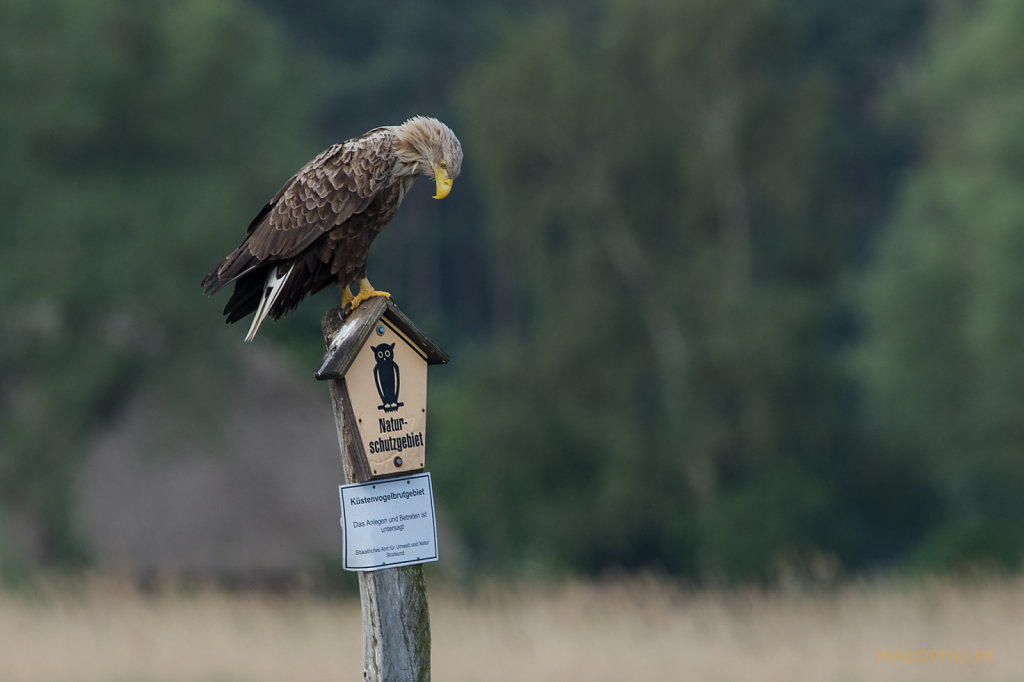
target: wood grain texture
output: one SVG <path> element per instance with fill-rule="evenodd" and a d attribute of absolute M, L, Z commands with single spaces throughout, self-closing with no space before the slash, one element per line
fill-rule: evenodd
<path fill-rule="evenodd" d="M 430 678 L 430 624 L 425 581 L 422 564 L 359 573 L 363 634 L 363 679 L 367 682 L 427 682 Z M 330 378 L 329 383 L 339 440 L 345 483 L 363 483 L 371 479 L 370 468 L 358 434 L 347 387 L 343 378 Z M 360 329 L 352 328 L 342 343 L 347 344 L 353 339 L 363 338 L 355 346 L 352 356 L 363 346 L 369 334 L 369 330 L 381 317 L 372 311 L 382 299 L 370 299 L 343 322 L 334 310 L 323 317 L 323 329 L 328 355 L 339 330 L 367 307 L 368 312 L 356 320 L 356 324 L 367 327 L 366 334 Z M 336 344 L 343 355 L 349 352 Z"/>
<path fill-rule="evenodd" d="M 368 681 L 409 681 L 424 682 L 430 680 L 430 659 L 431 639 L 429 613 L 422 565 L 414 565 L 369 572 L 360 572 L 359 577 L 363 630 L 363 678 Z"/>
<path fill-rule="evenodd" d="M 371 334 L 373 327 L 383 314 L 390 302 L 382 297 L 374 297 L 364 302 L 346 318 L 340 308 L 332 310 L 325 314 L 322 320 L 322 326 L 326 349 L 325 355 L 320 366 L 314 375 L 317 380 L 342 379 L 352 362 Z"/>
<path fill-rule="evenodd" d="M 339 379 L 343 377 L 371 333 L 376 322 L 384 316 L 426 355 L 427 365 L 446 364 L 450 356 L 415 326 L 393 301 L 380 297 L 375 297 L 364 302 L 346 318 L 339 308 L 327 312 L 321 320 L 325 340 L 326 352 L 314 376 L 317 380 Z"/>
<path fill-rule="evenodd" d="M 345 484 L 367 482 L 371 477 L 370 467 L 361 441 L 356 430 L 356 419 L 353 412 L 347 386 L 344 379 L 330 381 L 329 383 L 340 447 Z"/>

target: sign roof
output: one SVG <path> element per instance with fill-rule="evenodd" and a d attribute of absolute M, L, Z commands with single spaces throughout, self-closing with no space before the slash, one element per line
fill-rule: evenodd
<path fill-rule="evenodd" d="M 370 336 L 377 323 L 383 318 L 416 349 L 428 365 L 448 363 L 449 355 L 428 338 L 389 300 L 382 297 L 375 297 L 363 302 L 350 316 L 344 317 L 340 308 L 329 311 L 324 318 L 324 327 L 329 330 L 332 339 L 319 368 L 314 375 L 317 380 L 342 379 Z"/>

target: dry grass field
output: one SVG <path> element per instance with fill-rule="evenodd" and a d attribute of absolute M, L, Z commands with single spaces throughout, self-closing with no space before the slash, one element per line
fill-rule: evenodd
<path fill-rule="evenodd" d="M 1024 579 L 969 582 L 865 583 L 810 593 L 750 590 L 690 591 L 652 580 L 479 590 L 472 597 L 431 585 L 430 599 L 433 635 L 433 679 L 440 681 L 629 681 L 633 680 L 766 681 L 1024 680 Z M 212 590 L 142 594 L 117 583 L 91 581 L 87 585 L 0 595 L 0 679 L 4 682 L 290 682 L 361 679 L 360 615 L 358 601 L 225 593 Z"/>

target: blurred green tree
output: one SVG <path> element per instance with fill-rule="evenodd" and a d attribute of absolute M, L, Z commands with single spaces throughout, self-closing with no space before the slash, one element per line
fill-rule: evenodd
<path fill-rule="evenodd" d="M 902 112 L 923 132 L 922 158 L 898 199 L 895 219 L 880 245 L 877 259 L 868 278 L 864 299 L 869 332 L 861 353 L 875 436 L 907 459 L 944 494 L 949 524 L 937 528 L 918 554 L 918 566 L 933 561 L 938 568 L 991 558 L 1002 564 L 1019 562 L 1024 552 L 1024 463 L 1020 457 L 1024 443 L 1024 276 L 1019 265 L 1024 259 L 1024 140 L 1019 133 L 1024 115 L 1024 53 L 1019 46 L 1019 27 L 1024 25 L 1024 5 L 1012 0 L 990 0 L 978 3 L 947 3 L 929 40 L 923 64 L 899 83 Z M 1001 543 L 978 540 L 999 536 Z"/>
<path fill-rule="evenodd" d="M 307 137 L 316 76 L 290 57 L 280 35 L 266 19 L 239 2 L 92 0 L 11 0 L 0 4 L 0 198 L 4 210 L 5 267 L 0 268 L 0 376 L 0 434 L 0 495 L 7 512 L 27 517 L 42 529 L 42 555 L 46 561 L 73 561 L 84 553 L 76 535 L 71 485 L 86 439 L 140 383 L 157 377 L 189 394 L 177 403 L 195 405 L 209 390 L 222 335 L 199 294 L 198 283 L 214 255 L 234 247 L 213 227 L 256 212 L 267 190 L 317 150 Z"/>
<path fill-rule="evenodd" d="M 490 566 L 584 569 L 654 567 L 695 575 L 764 576 L 774 564 L 827 552 L 852 565 L 890 558 L 938 522 L 949 520 L 917 551 L 918 561 L 951 562 L 1014 526 L 993 519 L 1021 513 L 1013 495 L 1018 387 L 1015 320 L 1018 145 L 1012 135 L 1020 57 L 1009 41 L 1018 13 L 1006 2 L 975 3 L 983 19 L 949 20 L 910 87 L 917 97 L 911 122 L 877 119 L 875 91 L 914 42 L 927 0 L 792 0 L 484 3 L 399 0 L 386 12 L 324 0 L 130 3 L 126 0 L 10 0 L 0 5 L 0 184 L 7 263 L 0 273 L 0 512 L 28 515 L 45 528 L 44 556 L 54 561 L 79 559 L 71 486 L 85 440 L 140 384 L 157 385 L 196 420 L 226 340 L 237 345 L 239 332 L 216 323 L 216 303 L 202 300 L 197 282 L 281 180 L 328 143 L 416 113 L 436 114 L 454 126 L 467 148 L 465 171 L 450 203 L 410 198 L 371 256 L 371 270 L 456 358 L 431 389 L 438 495 L 475 557 Z M 867 373 L 874 440 L 863 440 L 857 388 L 844 355 L 860 322 L 849 290 L 914 149 L 918 126 L 925 131 L 925 163 L 908 185 L 864 299 L 871 333 L 856 370 Z M 336 296 L 307 304 L 266 335 L 312 357 L 320 351 L 319 318 Z M 998 549 L 1000 560 L 1015 556 L 1012 542 Z"/>
<path fill-rule="evenodd" d="M 580 21 L 571 11 L 554 9 L 525 20 L 466 79 L 461 95 L 466 141 L 479 165 L 489 233 L 496 313 L 496 347 L 472 362 L 456 392 L 445 395 L 439 438 L 446 467 L 462 473 L 446 484 L 475 550 L 502 563 L 518 556 L 593 570 L 615 564 L 745 577 L 762 574 L 774 561 L 818 552 L 850 554 L 857 535 L 840 521 L 849 510 L 841 488 L 857 446 L 838 321 L 856 252 L 856 228 L 867 216 L 858 209 L 858 190 L 843 183 L 858 150 L 846 143 L 837 64 L 808 57 L 810 17 L 789 3 L 751 0 L 729 5 L 713 2 L 608 2 L 597 22 Z"/>

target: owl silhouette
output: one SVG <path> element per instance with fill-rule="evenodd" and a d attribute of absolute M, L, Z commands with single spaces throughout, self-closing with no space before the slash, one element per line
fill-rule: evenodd
<path fill-rule="evenodd" d="M 399 367 L 394 358 L 394 349 L 395 343 L 370 346 L 376 361 L 373 371 L 376 387 L 382 403 L 377 409 L 387 412 L 396 411 L 405 404 L 398 401 L 400 385 L 400 376 Z"/>

